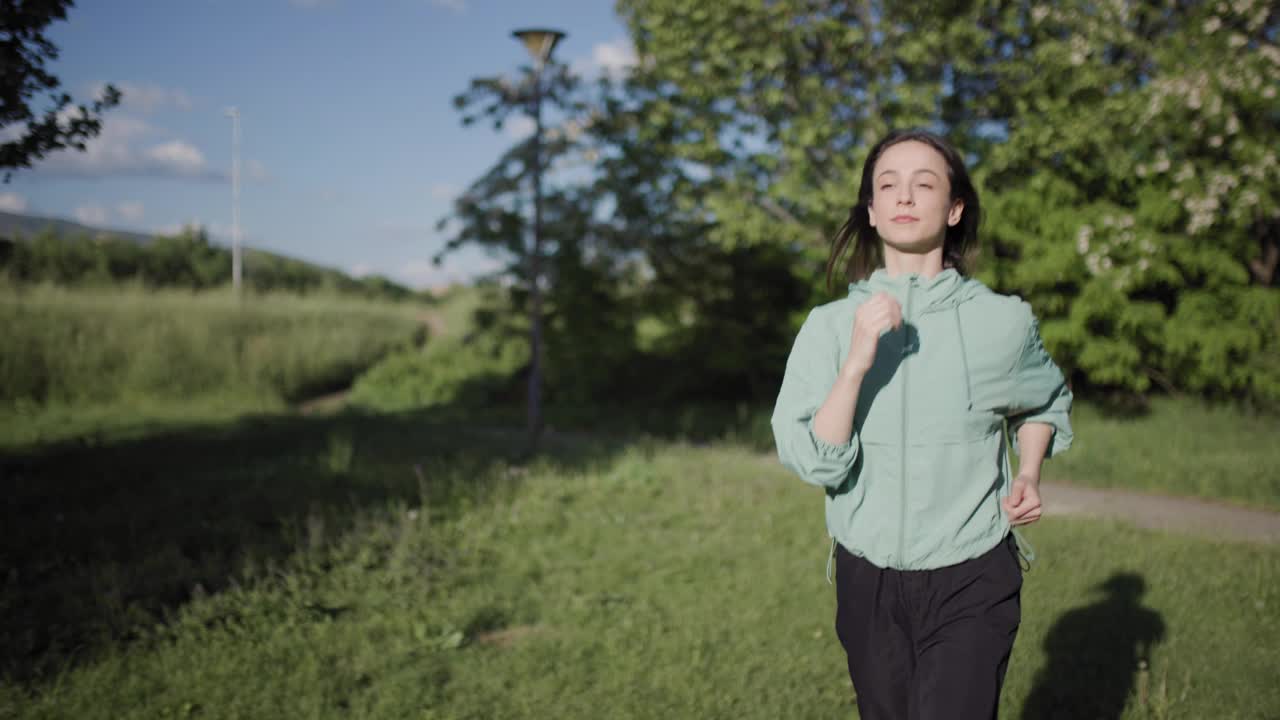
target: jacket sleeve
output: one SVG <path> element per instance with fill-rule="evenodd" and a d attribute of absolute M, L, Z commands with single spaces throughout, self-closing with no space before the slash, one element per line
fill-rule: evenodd
<path fill-rule="evenodd" d="M 847 442 L 839 444 L 827 443 L 814 433 L 814 416 L 825 400 L 838 375 L 839 347 L 837 338 L 819 321 L 816 309 L 808 317 L 799 332 L 788 359 L 782 384 L 771 419 L 771 423 L 780 461 L 807 483 L 833 489 L 845 482 L 857 459 L 859 450 L 856 426 Z"/>
<path fill-rule="evenodd" d="M 1049 458 L 1067 450 L 1072 444 L 1073 434 L 1069 418 L 1073 397 L 1062 373 L 1044 347 L 1035 317 L 1031 315 L 1028 322 L 1028 328 L 1021 352 L 1012 372 L 1015 382 L 1013 397 L 1008 416 L 1010 433 L 1014 451 L 1018 453 L 1017 430 L 1027 422 L 1050 424 L 1054 432 L 1045 456 Z"/>

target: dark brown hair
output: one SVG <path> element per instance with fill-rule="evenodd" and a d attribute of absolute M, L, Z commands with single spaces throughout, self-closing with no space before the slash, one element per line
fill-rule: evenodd
<path fill-rule="evenodd" d="M 873 147 L 864 162 L 857 203 L 851 210 L 848 217 L 833 239 L 827 266 L 827 287 L 832 290 L 833 274 L 845 255 L 849 256 L 844 262 L 844 274 L 851 283 L 865 278 L 884 265 L 883 244 L 870 222 L 868 210 L 874 190 L 873 175 L 876 163 L 886 150 L 896 144 L 912 141 L 924 143 L 939 152 L 947 163 L 952 202 L 960 199 L 964 205 L 960 222 L 947 228 L 943 248 L 943 266 L 955 269 L 963 275 L 969 271 L 979 246 L 978 231 L 981 215 L 978 196 L 959 153 L 943 138 L 928 131 L 913 129 L 890 132 Z"/>

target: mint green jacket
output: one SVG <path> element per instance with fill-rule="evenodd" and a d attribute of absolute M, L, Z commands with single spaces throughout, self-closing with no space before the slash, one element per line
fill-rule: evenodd
<path fill-rule="evenodd" d="M 974 558 L 996 546 L 1011 529 L 1000 503 L 1011 483 L 1003 438 L 1006 421 L 1016 450 L 1016 429 L 1026 422 L 1050 423 L 1054 430 L 1047 457 L 1068 449 L 1073 437 L 1068 417 L 1072 396 L 1062 374 L 1043 346 L 1030 306 L 1017 298 L 998 294 L 949 268 L 930 280 L 913 274 L 890 278 L 883 269 L 850 287 L 849 297 L 813 309 L 794 342 L 771 421 L 780 461 L 806 482 L 825 488 L 827 532 L 850 552 L 880 567 L 907 570 L 936 569 Z M 882 290 L 894 296 L 903 308 L 903 327 L 881 336 L 874 363 L 861 384 L 850 440 L 832 445 L 814 435 L 813 417 L 824 402 L 849 351 L 856 308 Z"/>

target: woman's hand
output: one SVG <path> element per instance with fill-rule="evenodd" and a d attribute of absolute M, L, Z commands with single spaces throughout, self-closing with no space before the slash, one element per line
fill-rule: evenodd
<path fill-rule="evenodd" d="M 1011 484 L 1010 494 L 1002 500 L 1002 505 L 1008 516 L 1011 525 L 1017 526 L 1030 524 L 1040 519 L 1042 512 L 1042 504 L 1039 492 L 1039 479 L 1020 473 Z"/>
<path fill-rule="evenodd" d="M 876 294 L 859 306 L 855 314 L 850 350 L 841 372 L 846 378 L 861 379 L 873 365 L 879 338 L 888 331 L 901 327 L 903 321 L 901 307 L 897 300 L 887 293 L 882 292 Z"/>

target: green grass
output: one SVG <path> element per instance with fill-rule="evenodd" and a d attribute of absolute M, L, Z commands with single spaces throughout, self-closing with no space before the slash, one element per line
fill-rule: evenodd
<path fill-rule="evenodd" d="M 24 459 L 0 546 L 14 551 L 20 575 L 5 585 L 4 646 L 9 678 L 0 691 L 0 717 L 317 717 L 456 718 L 639 717 L 811 718 L 851 716 L 854 702 L 832 626 L 833 592 L 825 582 L 821 497 L 754 449 L 728 445 L 698 447 L 646 439 L 624 445 L 578 439 L 525 466 L 516 459 L 517 437 L 437 414 L 268 420 Z M 1280 660 L 1280 549 L 1212 543 L 1092 521 L 1050 519 L 1030 533 L 1042 558 L 1025 581 L 1023 623 L 1006 685 L 1003 717 L 1031 717 L 1043 697 L 1066 697 L 1069 718 L 1258 718 L 1280 713 L 1280 690 L 1271 677 Z M 14 652 L 24 632 L 54 625 L 43 647 Z M 1141 674 L 1133 648 L 1143 635 L 1160 638 Z"/>
<path fill-rule="evenodd" d="M 1210 406 L 1192 399 L 1157 398 L 1151 403 L 1150 412 L 1130 417 L 1107 412 L 1094 403 L 1078 403 L 1073 410 L 1072 421 L 1076 437 L 1074 447 L 1060 458 L 1052 459 L 1045 465 L 1045 477 L 1084 485 L 1111 487 L 1220 500 L 1280 511 L 1280 415 L 1248 412 L 1228 406 Z"/>
<path fill-rule="evenodd" d="M 201 292 L 147 291 L 137 287 L 78 289 L 5 284 L 0 284 L 0 324 L 5 330 L 5 342 L 0 348 L 0 410 L 22 418 L 23 433 L 8 433 L 0 442 L 10 444 L 40 440 L 50 435 L 24 431 L 29 426 L 49 425 L 45 417 L 129 412 L 142 407 L 187 404 L 239 407 L 242 412 L 268 409 L 348 384 L 356 375 L 392 350 L 417 344 L 422 338 L 421 305 L 370 301 L 337 297 L 272 294 L 249 296 L 238 302 L 227 290 Z"/>

